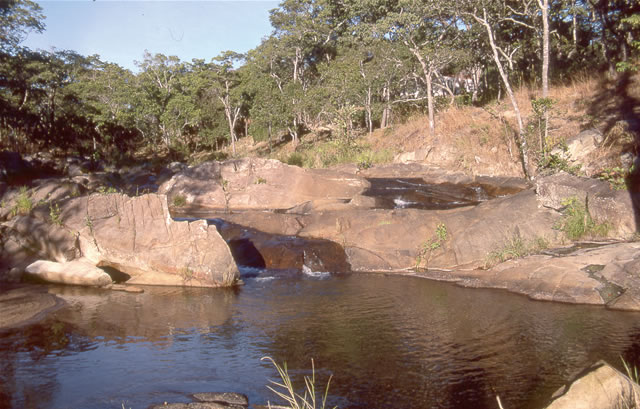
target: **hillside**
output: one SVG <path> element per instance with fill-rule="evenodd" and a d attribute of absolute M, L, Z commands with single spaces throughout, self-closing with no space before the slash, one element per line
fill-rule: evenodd
<path fill-rule="evenodd" d="M 477 175 L 523 176 L 514 136 L 517 127 L 513 110 L 508 100 L 502 99 L 483 106 L 445 106 L 436 115 L 436 134 L 429 136 L 427 115 L 413 116 L 386 129 L 377 129 L 370 135 L 365 133 L 354 138 L 352 143 L 331 136 L 327 130 L 306 134 L 296 146 L 290 142 L 274 143 L 270 153 L 267 141 L 253 143 L 251 138 L 242 139 L 238 147 L 238 156 L 266 156 L 311 167 L 324 167 L 342 163 L 363 163 L 367 165 L 377 162 L 402 161 L 417 161 L 444 168 Z M 602 143 L 589 155 L 581 170 L 584 175 L 592 176 L 606 169 L 621 168 L 628 171 L 637 155 L 640 137 L 640 75 L 636 74 L 613 81 L 603 76 L 581 76 L 564 85 L 556 85 L 550 89 L 550 97 L 553 101 L 546 144 L 547 153 L 554 147 L 561 149 L 582 131 L 593 129 L 602 134 Z M 531 155 L 537 163 L 542 161 L 539 126 L 530 102 L 537 97 L 538 91 L 530 86 L 517 90 L 518 103 L 529 129 L 527 137 Z M 565 163 L 549 161 L 548 167 L 555 168 L 576 166 L 570 160 Z M 538 171 L 545 171 L 540 165 Z"/>

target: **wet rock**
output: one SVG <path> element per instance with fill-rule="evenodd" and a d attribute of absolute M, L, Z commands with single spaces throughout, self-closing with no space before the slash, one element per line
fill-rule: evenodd
<path fill-rule="evenodd" d="M 229 244 L 237 264 L 253 267 L 275 269 L 295 269 L 300 270 L 305 266 L 313 271 L 330 272 L 343 272 L 350 271 L 350 267 L 347 261 L 344 249 L 337 243 L 327 240 L 270 234 L 251 229 L 232 223 L 225 222 L 219 219 L 215 222 L 221 234 Z"/>
<path fill-rule="evenodd" d="M 248 406 L 249 402 L 248 397 L 243 394 L 226 392 L 220 393 L 208 392 L 210 393 L 197 393 L 192 396 L 197 400 L 203 402 L 217 402 L 229 405 Z"/>
<path fill-rule="evenodd" d="M 79 259 L 61 263 L 43 260 L 39 260 L 26 267 L 25 271 L 30 275 L 46 282 L 87 286 L 95 286 L 99 287 L 109 285 L 112 283 L 111 277 L 106 273 L 87 260 Z"/>
<path fill-rule="evenodd" d="M 640 406 L 640 387 L 624 375 L 606 363 L 601 361 L 589 368 L 571 383 L 568 387 L 564 387 L 557 391 L 552 402 L 546 409 L 607 409 L 634 408 Z"/>
<path fill-rule="evenodd" d="M 131 293 L 144 293 L 143 289 L 139 287 L 129 285 L 117 284 L 112 284 L 107 288 L 114 291 L 119 291 Z"/>
<path fill-rule="evenodd" d="M 15 327 L 23 325 L 40 320 L 49 313 L 54 311 L 64 305 L 61 299 L 51 294 L 48 294 L 45 288 L 34 286 L 16 288 L 0 293 L 0 328 Z"/>

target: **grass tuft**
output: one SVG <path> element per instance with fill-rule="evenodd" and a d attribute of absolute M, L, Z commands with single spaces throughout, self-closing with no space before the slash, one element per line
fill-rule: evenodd
<path fill-rule="evenodd" d="M 537 254 L 548 248 L 548 243 L 543 237 L 538 237 L 530 241 L 525 240 L 516 234 L 504 242 L 502 247 L 489 253 L 486 257 L 485 262 L 485 268 L 489 268 L 497 264 L 504 262 L 508 260 L 522 258 L 533 254 Z"/>
<path fill-rule="evenodd" d="M 281 379 L 281 382 L 274 381 L 270 381 L 273 386 L 266 387 L 286 402 L 289 408 L 294 409 L 324 409 L 326 406 L 326 401 L 332 377 L 330 376 L 320 401 L 317 398 L 315 368 L 313 359 L 311 360 L 312 366 L 312 372 L 311 377 L 304 376 L 305 388 L 302 394 L 295 391 L 292 381 L 287 368 L 286 362 L 281 366 L 277 364 L 273 358 L 269 357 L 264 357 L 260 360 L 271 362 L 276 369 Z"/>
<path fill-rule="evenodd" d="M 568 238 L 573 241 L 581 239 L 585 237 L 605 237 L 611 227 L 606 223 L 596 223 L 592 218 L 588 211 L 586 204 L 574 197 L 561 202 L 564 207 L 562 220 L 554 228 L 563 231 Z"/>

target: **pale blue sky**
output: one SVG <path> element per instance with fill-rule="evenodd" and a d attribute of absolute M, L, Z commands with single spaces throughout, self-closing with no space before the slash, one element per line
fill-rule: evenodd
<path fill-rule="evenodd" d="M 53 47 L 59 50 L 70 49 L 84 55 L 100 54 L 102 60 L 116 63 L 135 72 L 134 60 L 141 60 L 145 49 L 152 53 L 162 53 L 168 55 L 177 55 L 182 61 L 190 61 L 194 58 L 209 60 L 225 50 L 245 52 L 259 45 L 262 38 L 269 35 L 272 29 L 269 22 L 269 10 L 278 6 L 279 1 L 254 0 L 218 1 L 163 1 L 59 0 L 55 1 L 37 1 L 44 10 L 46 29 L 42 34 L 30 33 L 23 45 L 35 49 L 49 50 Z"/>

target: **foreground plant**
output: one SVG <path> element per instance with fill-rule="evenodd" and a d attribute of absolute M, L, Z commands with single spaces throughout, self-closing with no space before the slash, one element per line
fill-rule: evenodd
<path fill-rule="evenodd" d="M 290 375 L 288 373 L 286 362 L 281 366 L 277 364 L 273 358 L 269 357 L 264 357 L 260 360 L 265 360 L 271 362 L 277 370 L 282 382 L 270 381 L 272 385 L 280 389 L 280 390 L 268 385 L 267 388 L 273 392 L 278 396 L 287 402 L 288 407 L 292 409 L 324 409 L 325 407 L 332 375 L 328 379 L 321 401 L 321 405 L 317 406 L 320 402 L 317 401 L 316 393 L 316 387 L 315 368 L 313 359 L 311 360 L 312 366 L 312 372 L 311 377 L 307 376 L 304 377 L 305 387 L 303 394 L 297 393 L 294 388 Z M 272 407 L 270 403 L 268 407 Z"/>
<path fill-rule="evenodd" d="M 635 383 L 640 385 L 640 374 L 637 367 L 632 365 L 624 360 L 624 358 L 620 357 L 626 372 L 629 379 Z"/>

